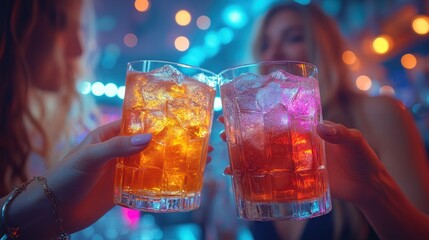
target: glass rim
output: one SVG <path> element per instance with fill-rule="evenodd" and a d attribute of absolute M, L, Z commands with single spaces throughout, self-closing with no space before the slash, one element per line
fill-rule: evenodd
<path fill-rule="evenodd" d="M 277 61 L 263 61 L 259 62 L 247 63 L 235 66 L 225 69 L 218 73 L 219 78 L 220 77 L 227 72 L 236 70 L 241 68 L 252 67 L 259 65 L 261 66 L 263 65 L 267 65 L 278 64 L 276 65 L 283 64 L 295 64 L 293 65 L 303 64 L 309 66 L 313 69 L 314 69 L 315 73 L 318 74 L 318 68 L 314 64 L 307 62 L 302 61 L 286 60 L 279 60 Z"/>
<path fill-rule="evenodd" d="M 199 67 L 186 64 L 177 62 L 168 61 L 164 60 L 146 59 L 144 60 L 136 60 L 128 62 L 127 61 L 127 66 L 132 66 L 132 65 L 144 62 L 150 62 L 164 64 L 173 65 L 189 69 L 194 69 L 203 72 L 208 73 L 214 76 L 219 76 L 216 73 L 207 69 Z M 128 70 L 128 67 L 127 68 Z"/>

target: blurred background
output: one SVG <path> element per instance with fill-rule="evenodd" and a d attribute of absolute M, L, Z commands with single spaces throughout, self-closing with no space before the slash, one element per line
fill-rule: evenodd
<path fill-rule="evenodd" d="M 161 60 L 184 63 L 205 68 L 217 73 L 226 68 L 253 61 L 250 53 L 253 31 L 259 19 L 271 4 L 281 1 L 268 0 L 94 0 L 97 45 L 95 79 L 91 81 L 83 81 L 78 89 L 84 94 L 92 95 L 103 112 L 103 121 L 109 121 L 120 117 L 124 91 L 126 63 L 134 60 L 147 59 Z M 413 114 L 428 147 L 429 144 L 429 0 L 312 0 L 294 0 L 301 4 L 318 3 L 330 15 L 335 18 L 348 42 L 349 50 L 344 52 L 343 60 L 352 70 L 354 82 L 357 88 L 371 95 L 387 94 L 400 99 Z M 117 214 L 109 213 L 97 224 L 77 234 L 80 238 L 97 239 L 226 239 L 229 233 L 232 239 L 252 239 L 245 227 L 247 224 L 232 217 L 234 210 L 229 192 L 229 179 L 221 174 L 227 163 L 227 154 L 224 143 L 218 138 L 223 126 L 216 121 L 222 109 L 217 105 L 211 140 L 215 150 L 211 155 L 214 160 L 209 166 L 207 170 L 203 201 L 212 207 L 185 214 L 160 215 L 135 212 L 124 209 L 115 209 L 124 219 L 118 219 Z M 128 228 L 121 228 L 118 224 L 120 220 Z M 214 191 L 224 193 L 215 195 Z"/>

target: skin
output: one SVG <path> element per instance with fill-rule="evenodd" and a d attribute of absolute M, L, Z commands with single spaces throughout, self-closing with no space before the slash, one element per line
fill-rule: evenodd
<path fill-rule="evenodd" d="M 74 149 L 45 175 L 49 188 L 53 191 L 60 206 L 64 230 L 69 233 L 85 228 L 95 221 L 114 206 L 112 199 L 113 193 L 113 181 L 116 157 L 129 155 L 141 151 L 147 147 L 151 138 L 151 134 L 145 134 L 133 136 L 118 136 L 120 131 L 120 120 L 101 127 L 92 132 Z M 33 182 L 11 203 L 6 216 L 9 226 L 20 226 L 22 239 L 51 239 L 59 235 L 58 227 L 53 216 L 50 204 L 37 181 Z M 2 206 L 6 200 L 7 195 L 0 200 Z M 0 234 L 6 233 L 1 226 Z"/>
<path fill-rule="evenodd" d="M 149 145 L 152 134 L 141 134 L 130 136 L 119 136 L 121 121 L 119 120 L 100 127 L 89 133 L 83 141 L 45 174 L 49 187 L 55 195 L 60 207 L 64 231 L 68 233 L 72 233 L 85 228 L 92 224 L 114 206 L 113 199 L 113 192 L 116 158 L 126 156 L 137 153 L 143 150 Z M 39 183 L 33 182 L 28 185 L 27 189 L 17 196 L 13 202 L 9 205 L 6 217 L 9 226 L 20 226 L 22 239 L 52 239 L 60 234 L 52 212 L 52 208 Z M 8 196 L 0 198 L 0 207 L 4 204 Z M 6 232 L 2 225 L 0 231 L 0 237 Z M 205 163 L 212 161 L 210 156 Z M 209 153 L 214 149 L 210 146 Z"/>
<path fill-rule="evenodd" d="M 327 163 L 330 168 L 330 180 L 336 180 L 336 182 L 331 182 L 331 192 L 338 198 L 350 202 L 360 209 L 373 228 L 381 239 L 426 239 L 429 234 L 429 217 L 413 205 L 401 190 L 399 186 L 386 169 L 374 151 L 369 145 L 360 131 L 356 129 L 348 128 L 341 124 L 337 124 L 329 121 L 325 121 L 317 126 L 317 133 L 325 142 L 330 150 L 339 154 L 343 157 L 340 159 L 327 158 Z M 276 227 L 283 227 L 279 233 L 283 239 L 299 239 L 301 233 L 296 230 L 303 230 L 303 226 L 306 221 L 281 221 Z M 229 167 L 225 169 L 225 174 L 230 175 L 233 173 Z M 226 142 L 226 136 L 223 131 L 221 138 Z M 286 233 L 285 229 L 290 230 L 286 235 L 281 235 Z M 223 123 L 223 116 L 218 119 Z"/>

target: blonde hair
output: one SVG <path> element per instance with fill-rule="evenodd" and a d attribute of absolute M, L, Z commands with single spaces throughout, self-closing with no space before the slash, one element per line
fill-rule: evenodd
<path fill-rule="evenodd" d="M 27 179 L 25 168 L 30 152 L 36 152 L 44 158 L 48 167 L 53 163 L 54 145 L 61 139 L 69 139 L 76 126 L 88 126 L 88 122 L 84 118 L 88 111 L 80 111 L 79 117 L 70 118 L 70 110 L 77 101 L 82 108 L 88 104 L 83 104 L 75 86 L 77 77 L 80 72 L 78 63 L 76 63 L 73 76 L 74 81 L 67 82 L 62 90 L 55 94 L 43 92 L 32 87 L 31 67 L 26 58 L 26 54 L 29 49 L 31 38 L 36 30 L 36 23 L 43 17 L 48 18 L 54 30 L 55 22 L 59 16 L 56 8 L 61 1 L 55 0 L 2 0 L 0 5 L 0 117 L 0 168 L 2 175 L 0 190 L 0 197 L 11 191 L 13 186 Z M 39 145 L 35 144 L 34 138 L 37 138 Z M 51 115 L 54 109 L 55 116 Z"/>

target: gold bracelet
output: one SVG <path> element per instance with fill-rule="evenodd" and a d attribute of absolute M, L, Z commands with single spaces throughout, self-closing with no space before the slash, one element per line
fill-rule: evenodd
<path fill-rule="evenodd" d="M 60 236 L 55 239 L 62 240 L 70 240 L 71 236 L 64 231 L 62 223 L 62 219 L 60 215 L 60 208 L 58 203 L 52 190 L 48 187 L 46 178 L 41 176 L 38 176 L 34 178 L 41 183 L 41 185 L 46 196 L 50 202 L 56 219 L 55 220 L 60 230 Z"/>
<path fill-rule="evenodd" d="M 15 187 L 12 193 L 11 193 L 2 207 L 1 214 L 1 222 L 7 231 L 7 233 L 0 239 L 9 239 L 7 238 L 14 239 L 19 239 L 20 235 L 20 228 L 18 227 L 12 227 L 8 226 L 6 219 L 6 213 L 9 206 L 12 202 L 19 194 L 23 192 L 30 183 L 36 179 L 34 178 L 23 183 L 17 187 Z"/>

